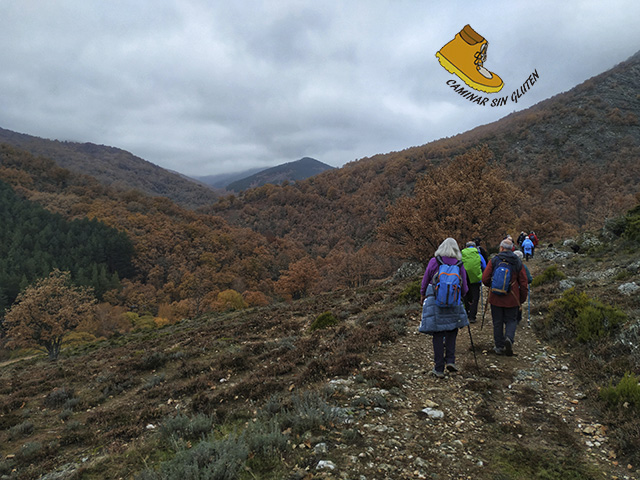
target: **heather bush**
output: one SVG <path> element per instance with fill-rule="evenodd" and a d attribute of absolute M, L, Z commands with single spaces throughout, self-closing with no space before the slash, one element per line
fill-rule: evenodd
<path fill-rule="evenodd" d="M 31 435 L 34 431 L 34 427 L 33 423 L 29 421 L 26 421 L 14 426 L 9 429 L 9 439 L 12 440 L 23 437 Z"/>
<path fill-rule="evenodd" d="M 50 408 L 54 408 L 58 407 L 63 406 L 66 402 L 74 397 L 74 390 L 64 387 L 60 388 L 56 388 L 45 397 L 44 403 L 46 407 Z"/>
<path fill-rule="evenodd" d="M 161 425 L 160 431 L 162 436 L 167 439 L 176 438 L 187 440 L 200 438 L 210 433 L 213 428 L 213 417 L 199 413 L 191 417 L 179 412 L 176 416 L 165 418 Z"/>

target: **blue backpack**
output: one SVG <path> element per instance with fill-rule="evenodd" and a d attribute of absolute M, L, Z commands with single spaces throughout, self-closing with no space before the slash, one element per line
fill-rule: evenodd
<path fill-rule="evenodd" d="M 496 257 L 491 282 L 491 292 L 498 295 L 507 295 L 510 290 L 510 286 L 511 282 L 513 265 L 509 263 L 500 257 Z"/>
<path fill-rule="evenodd" d="M 441 307 L 448 307 L 460 305 L 461 301 L 461 285 L 462 280 L 460 272 L 461 260 L 453 265 L 448 265 L 443 262 L 439 255 L 436 259 L 439 265 L 439 270 L 434 276 L 433 281 L 435 294 L 436 304 Z"/>

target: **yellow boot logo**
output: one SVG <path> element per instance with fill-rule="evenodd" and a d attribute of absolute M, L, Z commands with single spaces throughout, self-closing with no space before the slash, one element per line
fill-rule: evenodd
<path fill-rule="evenodd" d="M 470 25 L 466 25 L 452 40 L 441 48 L 436 54 L 441 65 L 449 72 L 456 75 L 471 88 L 488 93 L 494 93 L 500 91 L 504 84 L 501 78 L 483 66 L 487 58 L 487 40 L 472 29 Z"/>

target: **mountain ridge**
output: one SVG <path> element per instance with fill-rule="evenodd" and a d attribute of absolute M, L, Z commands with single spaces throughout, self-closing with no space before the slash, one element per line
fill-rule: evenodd
<path fill-rule="evenodd" d="M 296 161 L 289 162 L 269 168 L 228 184 L 226 187 L 227 190 L 238 192 L 251 188 L 256 188 L 268 184 L 278 185 L 287 182 L 293 182 L 309 178 L 335 168 L 310 157 L 304 157 Z"/>
<path fill-rule="evenodd" d="M 85 143 L 51 140 L 0 128 L 0 142 L 28 152 L 33 155 L 45 157 L 54 161 L 60 166 L 74 172 L 92 176 L 104 185 L 124 190 L 129 189 L 137 189 L 152 196 L 168 197 L 179 204 L 191 208 L 198 207 L 216 202 L 218 196 L 212 189 L 176 173 L 163 168 L 117 147 Z"/>

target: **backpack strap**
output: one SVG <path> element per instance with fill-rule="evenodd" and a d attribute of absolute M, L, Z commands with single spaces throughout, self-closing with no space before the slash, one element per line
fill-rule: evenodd
<path fill-rule="evenodd" d="M 439 256 L 437 256 L 435 257 L 438 263 L 438 265 L 443 265 L 444 263 L 441 257 Z"/>

